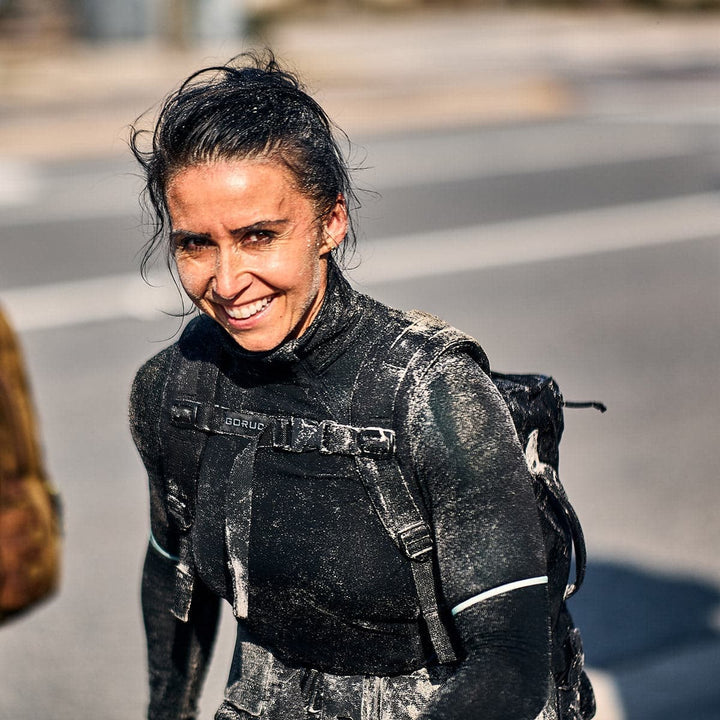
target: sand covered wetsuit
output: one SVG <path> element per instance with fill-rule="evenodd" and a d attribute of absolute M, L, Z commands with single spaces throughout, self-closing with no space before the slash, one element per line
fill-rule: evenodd
<path fill-rule="evenodd" d="M 216 630 L 219 598 L 229 600 L 240 617 L 236 653 L 220 718 L 304 719 L 403 720 L 419 717 L 437 720 L 532 720 L 541 711 L 548 693 L 549 663 L 547 588 L 538 579 L 545 575 L 545 559 L 530 478 L 506 408 L 478 358 L 461 351 L 444 353 L 402 399 L 403 430 L 398 429 L 397 452 L 406 476 L 416 478 L 434 533 L 440 594 L 447 609 L 472 601 L 454 616 L 452 632 L 460 661 L 451 666 L 437 666 L 420 612 L 409 563 L 388 536 L 356 472 L 352 457 L 315 451 L 286 453 L 267 445 L 256 448 L 251 480 L 238 478 L 236 459 L 243 449 L 235 438 L 219 435 L 208 438 L 198 479 L 195 518 L 190 532 L 196 580 L 188 622 L 180 622 L 168 611 L 174 601 L 179 532 L 169 512 L 161 439 L 165 428 L 161 408 L 173 351 L 171 347 L 152 358 L 137 374 L 131 401 L 131 428 L 149 475 L 152 535 L 143 574 L 143 609 L 148 640 L 151 720 L 194 719 L 200 687 Z M 353 384 L 377 336 L 398 333 L 410 323 L 408 316 L 353 291 L 331 263 L 324 305 L 306 333 L 267 353 L 247 353 L 210 318 L 201 317 L 179 343 L 192 341 L 200 354 L 210 350 L 220 368 L 214 402 L 225 408 L 351 425 Z M 235 483 L 251 483 L 245 523 L 235 523 Z M 238 565 L 244 563 L 247 595 L 238 611 Z"/>

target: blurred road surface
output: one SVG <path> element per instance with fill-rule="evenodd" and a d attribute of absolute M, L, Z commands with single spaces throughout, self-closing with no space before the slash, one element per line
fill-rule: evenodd
<path fill-rule="evenodd" d="M 693 20 L 646 16 L 560 17 L 543 14 L 480 14 L 386 23 L 300 24 L 277 27 L 275 43 L 321 90 L 320 94 L 356 140 L 357 184 L 373 192 L 362 194 L 360 250 L 351 277 L 357 286 L 394 305 L 430 310 L 480 339 L 497 369 L 552 372 L 569 399 L 600 399 L 609 412 L 568 411 L 560 472 L 584 523 L 591 559 L 586 587 L 573 603 L 600 696 L 599 720 L 720 719 L 719 496 L 714 448 L 720 412 L 717 364 L 720 351 L 720 143 L 720 54 L 717 18 Z M 128 387 L 139 363 L 173 339 L 179 322 L 159 311 L 178 308 L 178 293 L 159 270 L 155 289 L 138 281 L 136 253 L 142 242 L 134 170 L 112 134 L 167 88 L 157 86 L 199 58 L 185 55 L 172 67 L 147 65 L 148 87 L 99 85 L 112 61 L 143 78 L 141 65 L 156 51 L 76 50 L 81 60 L 97 60 L 76 83 L 76 102 L 47 86 L 31 103 L 27 88 L 0 103 L 0 297 L 22 332 L 41 415 L 49 465 L 64 494 L 68 516 L 64 592 L 46 607 L 2 629 L 0 648 L 0 720 L 142 717 L 147 691 L 137 585 L 147 536 L 145 480 L 127 432 L 125 418 Z M 232 646 L 231 619 L 226 619 L 202 707 L 202 720 L 209 720 L 218 704 Z"/>

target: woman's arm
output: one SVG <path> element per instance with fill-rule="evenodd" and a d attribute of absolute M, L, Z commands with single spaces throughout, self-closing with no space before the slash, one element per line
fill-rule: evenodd
<path fill-rule="evenodd" d="M 180 622 L 170 612 L 174 594 L 175 563 L 160 555 L 151 544 L 147 551 L 142 580 L 142 605 L 147 643 L 150 698 L 148 709 L 148 720 L 191 720 L 196 717 L 197 703 L 206 672 L 217 628 L 219 600 L 197 581 L 188 621 Z"/>
<path fill-rule="evenodd" d="M 409 399 L 408 418 L 414 464 L 427 499 L 435 532 L 442 593 L 449 608 L 456 608 L 455 625 L 464 648 L 459 669 L 437 695 L 426 715 L 433 720 L 534 720 L 546 701 L 549 685 L 549 623 L 544 550 L 531 481 L 508 411 L 490 379 L 471 357 L 459 353 L 446 356 L 436 363 Z M 498 594 L 484 594 L 497 588 Z"/>
<path fill-rule="evenodd" d="M 219 599 L 208 591 L 200 581 L 196 579 L 188 622 L 178 621 L 170 612 L 174 599 L 178 541 L 177 533 L 167 514 L 164 481 L 161 468 L 159 437 L 162 388 L 167 369 L 167 354 L 160 354 L 147 363 L 137 374 L 131 395 L 130 420 L 133 437 L 149 475 L 151 538 L 147 550 L 142 579 L 142 605 L 147 644 L 150 696 L 148 720 L 192 720 L 196 715 L 197 700 L 202 686 L 216 633 L 219 613 Z"/>

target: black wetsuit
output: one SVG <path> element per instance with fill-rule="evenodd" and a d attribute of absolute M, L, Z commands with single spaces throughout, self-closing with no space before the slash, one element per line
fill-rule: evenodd
<path fill-rule="evenodd" d="M 307 681 L 307 668 L 338 676 L 394 676 L 411 674 L 429 664 L 432 653 L 420 615 L 409 563 L 391 542 L 354 471 L 351 458 L 314 452 L 283 453 L 267 447 L 258 449 L 254 466 L 248 561 L 249 591 L 248 616 L 240 622 L 242 638 L 270 650 L 284 667 L 303 670 L 301 684 Z M 545 575 L 545 560 L 531 483 L 507 410 L 485 371 L 474 358 L 458 350 L 443 355 L 409 393 L 404 408 L 408 431 L 398 438 L 398 451 L 420 483 L 434 530 L 442 596 L 449 608 L 495 587 Z M 219 597 L 234 601 L 225 530 L 229 478 L 237 449 L 226 436 L 209 440 L 197 495 L 192 549 L 198 578 L 189 623 L 180 623 L 168 612 L 173 600 L 177 532 L 168 518 L 160 447 L 162 391 L 169 371 L 169 349 L 153 357 L 137 374 L 131 401 L 131 427 L 150 479 L 152 541 L 143 575 L 143 610 L 147 630 L 151 689 L 149 716 L 152 720 L 194 717 L 196 702 L 216 628 Z M 353 381 L 377 334 L 409 325 L 408 317 L 352 290 L 337 270 L 331 269 L 325 302 L 307 333 L 267 353 L 247 353 L 210 319 L 204 318 L 206 342 L 217 343 L 224 357 L 215 402 L 227 407 L 349 424 Z M 548 690 L 549 663 L 546 585 L 536 584 L 473 603 L 454 618 L 462 659 L 423 710 L 431 720 L 533 720 L 543 707 Z M 377 717 L 406 720 L 416 711 L 398 708 Z M 283 720 L 306 718 L 288 702 Z"/>

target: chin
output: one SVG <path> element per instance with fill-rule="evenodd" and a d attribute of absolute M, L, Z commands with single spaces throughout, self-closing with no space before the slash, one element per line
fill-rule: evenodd
<path fill-rule="evenodd" d="M 244 350 L 250 352 L 269 352 L 284 342 L 285 338 L 281 338 L 277 339 L 273 338 L 248 338 L 233 332 L 228 332 L 234 341 Z"/>

